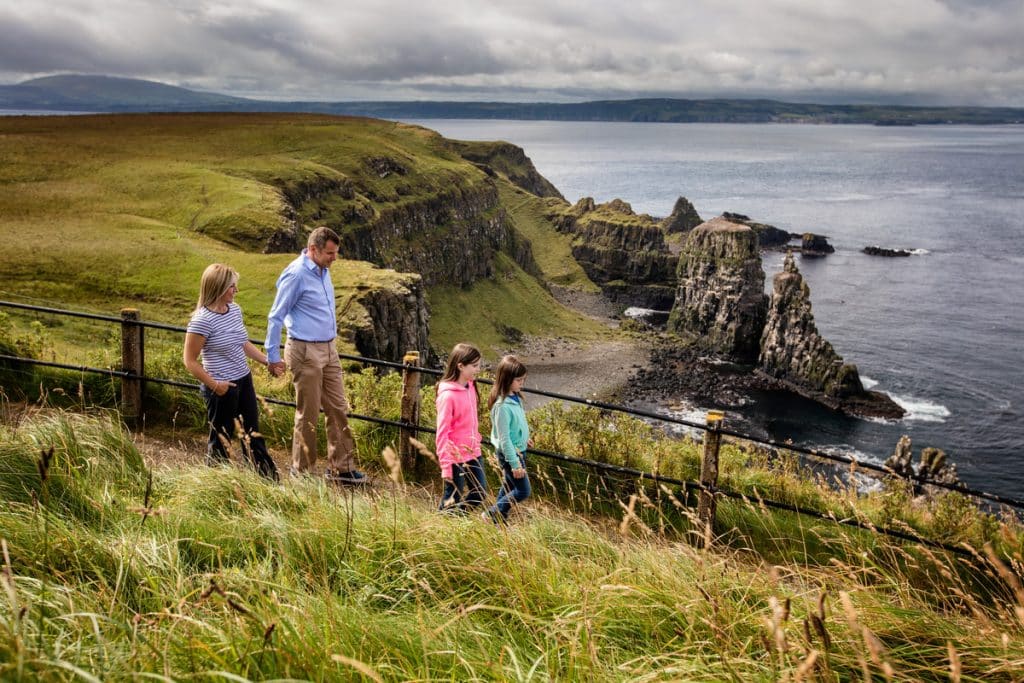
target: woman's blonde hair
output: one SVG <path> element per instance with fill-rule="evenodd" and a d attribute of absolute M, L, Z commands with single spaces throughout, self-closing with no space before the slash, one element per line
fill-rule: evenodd
<path fill-rule="evenodd" d="M 441 381 L 457 381 L 460 375 L 459 364 L 471 364 L 482 357 L 481 353 L 477 347 L 467 343 L 458 343 L 453 348 L 447 360 L 446 366 Z"/>
<path fill-rule="evenodd" d="M 235 270 L 225 264 L 215 263 L 208 266 L 204 271 L 201 277 L 200 288 L 196 311 L 211 306 L 226 293 L 231 286 L 237 283 L 239 275 Z"/>
<path fill-rule="evenodd" d="M 526 367 L 515 355 L 506 355 L 501 360 L 497 368 L 495 380 L 488 398 L 488 410 L 500 399 L 510 395 L 513 381 L 528 374 Z"/>

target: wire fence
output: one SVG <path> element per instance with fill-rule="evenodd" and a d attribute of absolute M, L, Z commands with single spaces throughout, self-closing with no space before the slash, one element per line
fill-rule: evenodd
<path fill-rule="evenodd" d="M 595 486 L 619 490 L 621 484 L 647 483 L 656 486 L 675 486 L 687 498 L 699 492 L 811 517 L 937 548 L 963 556 L 973 556 L 972 552 L 964 548 L 925 538 L 911 532 L 876 525 L 862 519 L 837 517 L 831 513 L 727 490 L 714 485 L 674 478 L 642 470 L 530 447 L 526 454 L 544 458 L 556 467 L 573 467 L 579 472 L 598 472 L 603 480 L 595 484 L 589 473 L 571 479 L 563 468 L 559 473 L 571 491 L 574 481 L 589 497 Z M 760 438 L 719 427 L 716 431 L 723 435 L 777 451 L 783 451 L 892 477 L 899 475 L 887 467 L 786 442 Z M 101 375 L 122 380 L 133 380 L 188 389 L 196 389 L 197 383 L 144 375 L 129 371 L 50 361 L 0 353 L 0 361 Z M 650 411 L 543 390 L 524 388 L 524 392 L 662 423 L 678 425 L 705 432 L 709 429 L 708 425 Z M 122 317 L 45 307 L 0 300 L 0 307 L 93 320 L 185 334 L 185 327 L 150 321 L 137 320 L 127 321 Z M 973 498 L 1024 510 L 1024 500 L 977 490 L 961 485 L 953 485 L 914 477 L 909 483 L 927 485 L 956 492 Z M 421 433 L 435 433 L 433 428 L 401 420 L 393 420 L 351 412 L 350 419 Z M 409 370 L 409 364 L 339 353 L 341 359 L 369 366 L 397 370 Z M 295 403 L 271 397 L 260 397 L 263 402 L 294 408 Z M 435 368 L 415 367 L 416 372 L 440 377 L 442 372 Z M 265 340 L 250 339 L 254 344 L 263 345 Z M 492 382 L 481 378 L 478 382 L 488 385 Z M 609 500 L 621 501 L 613 495 Z"/>

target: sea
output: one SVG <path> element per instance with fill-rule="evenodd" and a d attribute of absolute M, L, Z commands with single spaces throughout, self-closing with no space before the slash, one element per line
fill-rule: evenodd
<path fill-rule="evenodd" d="M 809 287 L 817 327 L 847 362 L 856 363 L 866 387 L 887 393 L 908 412 L 899 422 L 846 417 L 805 399 L 776 392 L 751 395 L 745 405 L 728 409 L 727 424 L 735 430 L 879 463 L 891 454 L 901 434 L 911 437 L 915 453 L 927 445 L 944 449 L 968 487 L 1024 499 L 1024 126 L 911 126 L 756 124 L 680 124 L 474 120 L 411 120 L 457 140 L 505 140 L 523 148 L 538 170 L 571 202 L 589 196 L 602 203 L 620 197 L 637 212 L 666 217 L 680 195 L 689 199 L 705 221 L 728 210 L 795 233 L 812 232 L 825 235 L 837 251 L 823 258 L 798 258 L 797 264 Z M 659 409 L 700 422 L 707 407 L 669 397 Z M 909 258 L 865 256 L 861 250 L 870 245 L 913 251 Z M 782 254 L 763 254 L 767 291 L 773 275 L 781 270 Z"/>

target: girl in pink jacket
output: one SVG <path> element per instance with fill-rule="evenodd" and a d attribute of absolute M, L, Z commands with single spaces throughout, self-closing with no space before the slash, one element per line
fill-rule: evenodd
<path fill-rule="evenodd" d="M 480 446 L 481 440 L 478 424 L 478 399 L 474 380 L 481 367 L 481 353 L 475 346 L 460 342 L 451 350 L 443 376 L 437 387 L 436 410 L 437 414 L 436 449 L 444 484 L 443 496 L 439 505 L 439 510 L 463 512 L 482 505 L 488 492 Z"/>

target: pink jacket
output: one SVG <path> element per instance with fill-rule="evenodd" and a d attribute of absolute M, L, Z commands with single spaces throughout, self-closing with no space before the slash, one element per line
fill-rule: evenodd
<path fill-rule="evenodd" d="M 449 381 L 443 381 L 438 384 L 436 403 L 437 420 L 436 449 L 443 478 L 451 478 L 453 464 L 464 463 L 479 457 L 481 453 L 481 439 L 478 423 L 478 400 L 474 382 L 470 382 L 468 386 Z"/>

